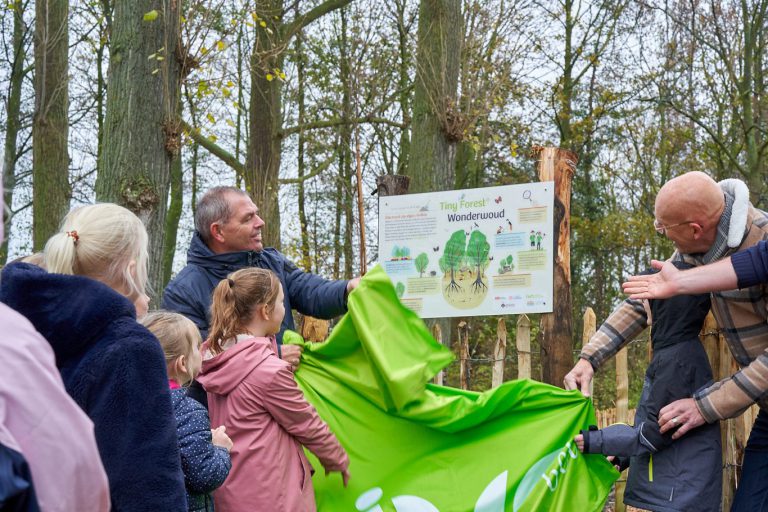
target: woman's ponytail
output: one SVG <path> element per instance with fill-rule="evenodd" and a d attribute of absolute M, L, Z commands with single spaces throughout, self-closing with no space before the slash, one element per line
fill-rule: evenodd
<path fill-rule="evenodd" d="M 77 254 L 78 235 L 76 231 L 65 232 L 61 231 L 53 235 L 47 242 L 44 249 L 45 259 L 45 265 L 48 271 L 52 273 L 69 274 L 76 274 Z"/>

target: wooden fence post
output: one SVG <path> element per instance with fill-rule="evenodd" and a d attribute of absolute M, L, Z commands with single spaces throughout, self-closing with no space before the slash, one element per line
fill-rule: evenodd
<path fill-rule="evenodd" d="M 531 362 L 530 339 L 530 320 L 524 313 L 518 317 L 516 333 L 516 346 L 518 354 L 518 379 L 531 379 Z"/>
<path fill-rule="evenodd" d="M 737 440 L 735 434 L 735 419 L 729 419 L 721 422 L 721 435 L 723 455 L 723 467 L 722 510 L 730 510 L 738 480 L 737 465 L 740 461 L 740 457 L 737 453 Z M 718 335 L 719 357 L 719 365 L 717 368 L 713 367 L 713 371 L 715 380 L 719 380 L 731 374 L 732 360 L 731 355 L 724 337 Z"/>
<path fill-rule="evenodd" d="M 469 373 L 470 369 L 469 360 L 468 326 L 466 321 L 461 321 L 458 325 L 458 334 L 460 346 L 460 387 L 465 390 L 469 389 Z"/>
<path fill-rule="evenodd" d="M 587 307 L 583 316 L 583 327 L 582 346 L 586 346 L 591 338 L 596 333 L 596 316 L 593 309 L 591 307 Z M 593 394 L 593 382 L 590 382 L 589 391 L 591 397 Z"/>
<path fill-rule="evenodd" d="M 506 324 L 503 317 L 498 319 L 497 330 L 497 339 L 494 346 L 493 357 L 494 361 L 492 371 L 492 388 L 498 387 L 504 380 L 504 367 L 506 355 L 507 337 L 507 333 Z"/>
<path fill-rule="evenodd" d="M 435 323 L 432 328 L 432 334 L 434 338 L 438 343 L 442 344 L 442 332 L 439 323 Z M 444 370 L 440 370 L 434 379 L 434 384 L 442 386 L 443 384 L 444 374 Z"/>
<path fill-rule="evenodd" d="M 551 147 L 534 147 L 533 156 L 538 158 L 538 171 L 540 181 L 553 181 L 555 186 L 554 209 L 554 278 L 553 313 L 541 314 L 542 339 L 542 381 L 562 388 L 564 377 L 573 366 L 572 347 L 572 334 L 570 250 L 570 215 L 571 185 L 578 157 L 572 151 Z"/>
<path fill-rule="evenodd" d="M 329 321 L 316 318 L 304 315 L 302 324 L 301 335 L 305 340 L 315 342 L 322 342 L 327 338 L 329 331 Z"/>
<path fill-rule="evenodd" d="M 624 423 L 632 423 L 629 417 L 628 404 L 628 367 L 627 354 L 628 350 L 626 346 L 616 354 L 616 410 L 617 422 Z M 615 512 L 623 512 L 626 510 L 623 499 L 626 483 L 627 472 L 625 471 L 616 483 L 616 501 Z"/>

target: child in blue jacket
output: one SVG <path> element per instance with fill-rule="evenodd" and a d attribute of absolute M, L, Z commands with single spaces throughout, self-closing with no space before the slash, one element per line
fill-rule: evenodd
<path fill-rule="evenodd" d="M 658 419 L 660 409 L 678 399 L 691 398 L 695 391 L 712 383 L 712 370 L 699 336 L 705 318 L 710 308 L 710 294 L 678 296 L 664 300 L 651 300 L 645 305 L 649 310 L 653 356 L 646 373 L 641 397 L 637 407 L 634 426 L 615 424 L 600 430 L 593 427 L 577 436 L 575 442 L 583 453 L 598 453 L 632 459 L 624 499 L 625 504 L 652 511 L 667 512 L 683 511 L 719 512 L 721 499 L 722 465 L 720 428 L 718 423 L 706 424 L 692 430 L 677 440 L 672 440 L 673 430 L 661 435 Z M 681 269 L 692 267 L 684 262 L 674 262 Z"/>
<path fill-rule="evenodd" d="M 211 431 L 208 413 L 201 404 L 187 395 L 187 388 L 181 386 L 193 380 L 201 368 L 201 357 L 199 349 L 201 339 L 198 329 L 188 318 L 176 313 L 160 311 L 148 314 L 141 321 L 159 340 L 166 357 L 172 401 L 178 426 L 179 445 L 187 495 L 189 512 L 210 512 L 214 510 L 211 492 L 223 484 L 231 468 L 230 451 L 233 445 L 223 425 Z"/>

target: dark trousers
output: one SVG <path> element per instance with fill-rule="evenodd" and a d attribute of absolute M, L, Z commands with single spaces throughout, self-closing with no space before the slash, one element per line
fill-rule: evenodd
<path fill-rule="evenodd" d="M 732 508 L 732 512 L 749 512 L 768 511 L 768 414 L 761 409 L 756 419 L 746 446 L 742 467 L 741 480 L 736 491 Z"/>

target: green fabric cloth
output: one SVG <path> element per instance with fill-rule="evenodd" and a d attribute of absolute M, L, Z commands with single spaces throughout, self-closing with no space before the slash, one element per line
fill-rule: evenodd
<path fill-rule="evenodd" d="M 579 430 L 596 423 L 592 403 L 577 391 L 568 391 L 530 380 L 509 381 L 495 389 L 480 393 L 433 385 L 428 382 L 454 358 L 451 352 L 434 340 L 421 319 L 400 304 L 389 278 L 379 266 L 363 278 L 358 288 L 349 295 L 349 311 L 336 326 L 328 340 L 322 343 L 304 343 L 296 333 L 287 333 L 284 342 L 304 344 L 302 362 L 296 373 L 296 381 L 348 452 L 351 461 L 349 486 L 344 489 L 338 472 L 326 477 L 319 462 L 309 454 L 316 471 L 313 481 L 319 511 L 369 511 L 426 512 L 473 511 L 478 512 L 556 510 L 600 511 L 618 472 L 601 455 L 581 455 L 572 440 Z"/>

